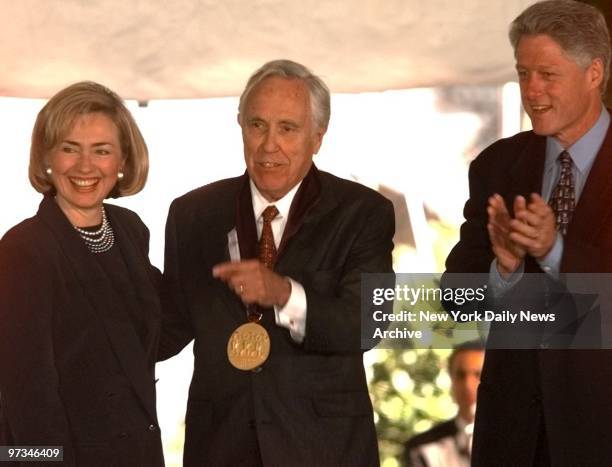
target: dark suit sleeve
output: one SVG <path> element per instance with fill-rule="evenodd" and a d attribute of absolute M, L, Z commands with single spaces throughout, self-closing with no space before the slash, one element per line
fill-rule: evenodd
<path fill-rule="evenodd" d="M 130 235 L 134 234 L 134 241 L 146 262 L 151 279 L 158 293 L 161 294 L 162 279 L 162 275 L 159 269 L 150 263 L 149 256 L 150 234 L 149 229 L 137 213 L 123 208 L 119 208 L 121 209 L 116 213 L 126 217 L 121 217 L 121 222 L 129 229 Z M 111 207 L 117 209 L 116 205 Z M 107 204 L 107 210 L 109 207 Z"/>
<path fill-rule="evenodd" d="M 486 151 L 472 162 L 469 169 L 469 198 L 464 207 L 464 214 L 465 220 L 460 230 L 460 240 L 450 253 L 446 261 L 446 271 L 452 273 L 487 273 L 494 256 L 492 251 L 487 229 L 488 218 L 487 211 L 488 199 L 493 193 L 487 188 L 487 181 L 490 177 L 486 170 L 487 165 L 483 162 L 486 158 Z"/>
<path fill-rule="evenodd" d="M 139 245 L 143 254 L 143 258 L 147 259 L 150 274 L 155 288 L 161 296 L 162 292 L 162 273 L 157 267 L 150 263 L 149 256 L 150 234 L 149 228 L 143 222 L 138 215 L 135 215 L 136 219 L 136 227 L 140 230 Z"/>
<path fill-rule="evenodd" d="M 16 445 L 58 445 L 64 447 L 64 466 L 75 466 L 69 424 L 58 388 L 59 384 L 55 363 L 52 327 L 53 293 L 53 272 L 31 246 L 13 236 L 8 235 L 0 243 L 0 391 L 2 395 L 2 410 L 11 441 Z M 48 465 L 40 462 L 27 465 Z"/>
<path fill-rule="evenodd" d="M 488 218 L 487 209 L 489 197 L 500 189 L 492 187 L 493 180 L 499 178 L 491 173 L 491 157 L 496 155 L 495 144 L 486 149 L 469 165 L 469 198 L 465 204 L 463 213 L 465 220 L 460 229 L 460 240 L 452 249 L 446 260 L 446 270 L 441 279 L 441 289 L 474 288 L 482 287 L 490 268 L 494 256 L 487 229 Z M 467 303 L 456 303 L 451 300 L 442 300 L 442 306 L 447 310 L 467 310 L 472 308 L 477 309 L 485 304 L 481 302 Z M 492 297 L 488 296 L 485 303 L 490 303 Z"/>
<path fill-rule="evenodd" d="M 165 259 L 161 298 L 163 310 L 162 317 L 162 329 L 158 356 L 158 360 L 164 360 L 177 354 L 194 338 L 194 334 L 188 310 L 186 297 L 180 275 L 181 269 L 176 224 L 176 217 L 179 210 L 176 206 L 176 202 L 173 202 L 170 208 L 166 226 L 165 253 Z"/>
<path fill-rule="evenodd" d="M 393 238 L 395 228 L 394 211 L 391 202 L 377 195 L 372 202 L 366 203 L 353 214 L 359 219 L 354 224 L 354 235 L 351 240 L 347 239 L 349 246 L 344 263 L 333 271 L 322 272 L 303 282 L 307 300 L 306 334 L 304 341 L 304 349 L 311 352 L 334 353 L 352 353 L 361 352 L 361 273 L 393 273 L 392 262 Z"/>

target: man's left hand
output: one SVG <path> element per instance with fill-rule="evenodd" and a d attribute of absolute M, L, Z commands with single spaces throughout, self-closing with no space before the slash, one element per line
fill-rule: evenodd
<path fill-rule="evenodd" d="M 283 307 L 287 302 L 291 293 L 291 284 L 289 280 L 277 274 L 269 269 L 257 260 L 247 260 L 236 262 L 226 262 L 218 264 L 213 267 L 213 276 L 227 283 L 230 288 L 238 295 L 245 304 L 257 304 L 265 307 L 278 306 Z"/>
<path fill-rule="evenodd" d="M 551 250 L 555 242 L 557 234 L 555 216 L 552 209 L 539 194 L 533 193 L 529 202 L 523 209 L 515 210 L 515 218 L 510 221 L 511 232 L 509 236 L 515 242 L 526 250 L 528 254 L 537 259 L 545 257 Z"/>

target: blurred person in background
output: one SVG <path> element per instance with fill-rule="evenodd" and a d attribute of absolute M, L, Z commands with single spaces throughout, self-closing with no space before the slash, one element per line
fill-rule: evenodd
<path fill-rule="evenodd" d="M 119 97 L 104 86 L 91 82 L 80 82 L 65 88 L 50 99 L 39 113 L 33 131 L 30 155 L 29 178 L 33 187 L 43 195 L 37 214 L 9 230 L 0 241 L 0 339 L 1 446 L 63 446 L 63 467 L 160 467 L 164 464 L 155 404 L 154 364 L 158 346 L 161 310 L 157 289 L 159 274 L 148 262 L 148 230 L 135 213 L 123 208 L 104 203 L 105 198 L 136 194 L 144 187 L 148 171 L 148 151 L 137 125 Z"/>
<path fill-rule="evenodd" d="M 405 450 L 403 461 L 404 467 L 470 467 L 471 445 L 477 393 L 481 370 L 484 358 L 484 347 L 481 342 L 471 341 L 457 346 L 452 352 L 448 360 L 448 370 L 451 381 L 451 395 L 458 407 L 457 416 L 411 438 L 405 445 Z"/>

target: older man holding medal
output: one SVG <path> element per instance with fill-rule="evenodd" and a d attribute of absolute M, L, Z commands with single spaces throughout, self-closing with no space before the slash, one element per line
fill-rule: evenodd
<path fill-rule="evenodd" d="M 379 466 L 379 459 L 372 412 L 362 360 L 360 299 L 361 273 L 390 272 L 394 218 L 392 203 L 371 189 L 318 170 L 311 161 L 320 148 L 330 117 L 330 99 L 328 87 L 304 66 L 287 60 L 277 60 L 263 65 L 250 78 L 240 99 L 238 121 L 242 129 L 246 174 L 199 188 L 173 201 L 167 223 L 165 279 L 166 302 L 160 359 L 171 357 L 193 339 L 195 360 L 186 418 L 184 466 Z"/>

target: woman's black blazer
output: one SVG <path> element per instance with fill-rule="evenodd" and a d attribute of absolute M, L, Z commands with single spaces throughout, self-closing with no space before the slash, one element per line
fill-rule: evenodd
<path fill-rule="evenodd" d="M 64 466 L 103 467 L 163 466 L 163 458 L 155 404 L 154 362 L 159 338 L 160 305 L 156 287 L 158 272 L 150 265 L 148 257 L 148 230 L 134 212 L 116 206 L 104 205 L 117 239 L 114 248 L 119 248 L 131 280 L 130 289 L 138 309 L 126 309 L 129 305 L 113 286 L 112 280 L 86 246 L 52 198 L 44 197 L 37 214 L 14 227 L 0 240 L 0 383 L 1 427 L 4 432 L 0 444 L 19 445 L 63 446 Z M 136 332 L 133 316 L 137 316 L 140 326 Z"/>

